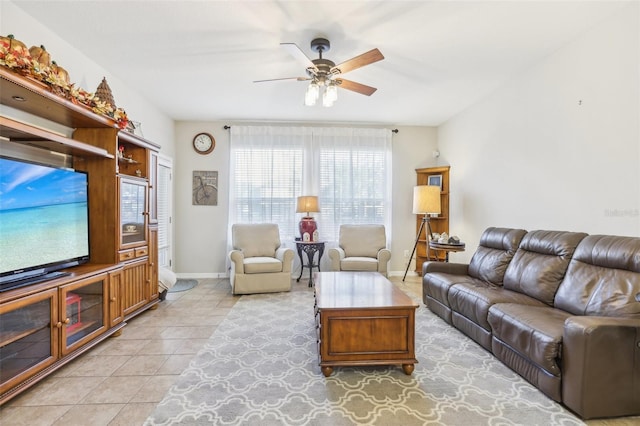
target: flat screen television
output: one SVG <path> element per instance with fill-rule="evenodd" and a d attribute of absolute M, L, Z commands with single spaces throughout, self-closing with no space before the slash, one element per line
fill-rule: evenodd
<path fill-rule="evenodd" d="M 89 262 L 88 177 L 86 173 L 66 168 L 61 168 L 12 158 L 0 157 L 0 292 L 45 280 L 64 273 L 60 270 Z"/>

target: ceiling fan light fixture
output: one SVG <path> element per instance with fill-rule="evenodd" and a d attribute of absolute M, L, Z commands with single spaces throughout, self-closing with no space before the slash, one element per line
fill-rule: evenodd
<path fill-rule="evenodd" d="M 323 95 L 323 106 L 326 107 L 331 107 L 337 99 L 337 88 L 334 84 L 330 84 L 325 87 L 325 89 Z"/>
<path fill-rule="evenodd" d="M 337 99 L 337 86 L 340 85 L 342 89 L 349 90 L 363 95 L 370 96 L 376 91 L 374 87 L 335 77 L 384 59 L 382 53 L 376 48 L 336 65 L 333 61 L 323 58 L 323 54 L 330 49 L 330 41 L 324 38 L 316 38 L 311 41 L 311 49 L 318 53 L 319 58 L 311 60 L 295 43 L 281 43 L 280 45 L 284 48 L 295 58 L 305 66 L 307 77 L 292 77 L 253 81 L 258 82 L 286 80 L 311 81 L 305 93 L 304 102 L 306 106 L 312 106 L 316 104 L 322 91 L 324 107 L 331 107 Z"/>
<path fill-rule="evenodd" d="M 316 103 L 319 97 L 320 90 L 319 86 L 315 80 L 311 82 L 307 88 L 305 95 L 305 105 L 308 106 L 314 106 Z"/>

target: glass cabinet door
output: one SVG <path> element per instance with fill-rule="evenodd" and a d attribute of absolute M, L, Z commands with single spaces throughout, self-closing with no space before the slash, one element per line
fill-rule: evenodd
<path fill-rule="evenodd" d="M 57 319 L 57 288 L 28 297 L 0 306 L 0 394 L 4 392 L 26 378 L 45 368 L 57 360 L 59 354 L 58 347 L 59 323 Z"/>
<path fill-rule="evenodd" d="M 77 282 L 60 288 L 64 310 L 62 315 L 64 352 L 68 352 L 78 345 L 94 337 L 96 332 L 101 332 L 106 324 L 106 293 L 107 275 L 101 275 L 93 278 Z"/>
<path fill-rule="evenodd" d="M 120 219 L 121 241 L 121 246 L 134 245 L 146 242 L 147 216 L 147 183 L 143 180 L 138 180 L 131 178 L 121 178 L 120 183 Z"/>

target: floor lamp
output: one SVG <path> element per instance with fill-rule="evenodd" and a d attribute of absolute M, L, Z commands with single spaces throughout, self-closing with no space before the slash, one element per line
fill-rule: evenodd
<path fill-rule="evenodd" d="M 413 199 L 413 214 L 423 214 L 423 218 L 416 236 L 415 243 L 404 274 L 403 281 L 405 280 L 423 230 L 426 222 L 427 228 L 425 236 L 427 259 L 429 259 L 429 242 L 432 237 L 432 233 L 430 223 L 430 214 L 441 214 L 441 204 L 440 199 L 441 191 L 439 186 L 424 185 L 414 186 Z"/>

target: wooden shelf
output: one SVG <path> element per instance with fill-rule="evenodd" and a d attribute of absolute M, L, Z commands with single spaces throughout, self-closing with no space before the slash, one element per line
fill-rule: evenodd
<path fill-rule="evenodd" d="M 123 130 L 118 133 L 118 137 L 119 141 L 122 141 L 142 147 L 146 149 L 159 150 L 161 146 L 144 138 L 129 132 Z"/>
<path fill-rule="evenodd" d="M 24 330 L 14 331 L 10 331 L 10 330 L 0 333 L 0 347 L 4 347 L 16 341 L 36 333 L 41 330 L 45 328 L 49 328 L 49 324 L 45 327 L 33 328 Z"/>
<path fill-rule="evenodd" d="M 0 116 L 0 136 L 5 138 L 14 143 L 42 148 L 61 153 L 80 156 L 91 156 L 107 158 L 115 157 L 104 149 L 62 136 L 40 128 L 5 117 Z"/>
<path fill-rule="evenodd" d="M 139 162 L 130 158 L 122 157 L 118 156 L 118 161 L 123 163 L 132 164 L 139 164 Z"/>
<path fill-rule="evenodd" d="M 117 127 L 115 121 L 108 117 L 94 113 L 89 107 L 71 102 L 49 91 L 46 85 L 35 80 L 17 74 L 0 66 L 0 99 L 2 104 L 63 125 L 70 128 L 94 127 Z"/>
<path fill-rule="evenodd" d="M 86 322 L 82 322 L 81 326 L 72 330 L 72 332 L 67 334 L 67 345 L 70 346 L 84 337 L 90 332 L 95 330 L 96 325 L 101 325 L 96 321 L 90 321 Z"/>

